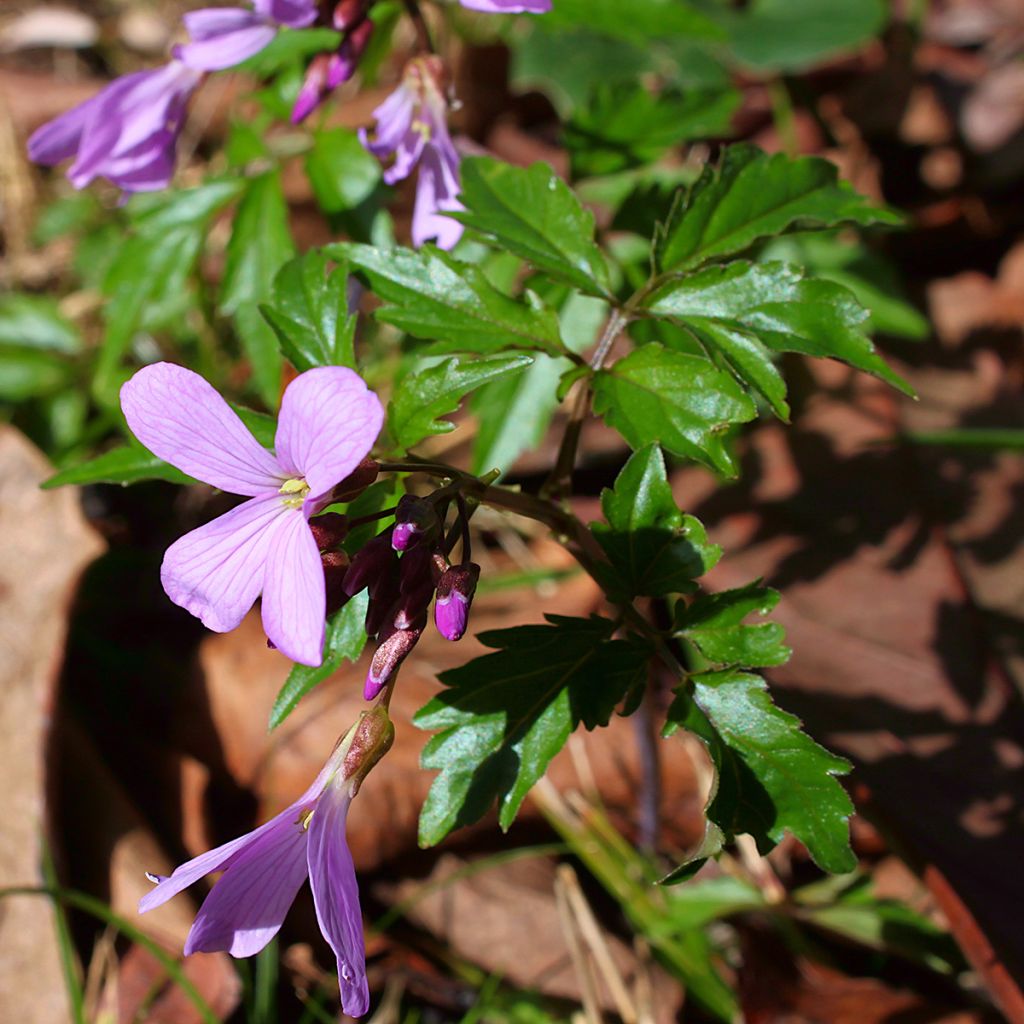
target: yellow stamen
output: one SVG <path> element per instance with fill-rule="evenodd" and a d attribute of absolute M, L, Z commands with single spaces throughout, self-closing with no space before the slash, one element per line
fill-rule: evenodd
<path fill-rule="evenodd" d="M 309 492 L 309 486 L 303 478 L 292 478 L 285 481 L 279 489 L 279 493 L 285 496 L 282 503 L 289 507 L 296 508 L 301 507 L 305 497 Z"/>

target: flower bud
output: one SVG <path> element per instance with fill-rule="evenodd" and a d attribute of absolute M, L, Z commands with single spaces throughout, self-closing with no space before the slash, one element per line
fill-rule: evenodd
<path fill-rule="evenodd" d="M 341 0 L 335 5 L 332 15 L 333 27 L 340 32 L 344 32 L 354 27 L 365 18 L 365 0 Z"/>
<path fill-rule="evenodd" d="M 319 54 L 314 57 L 309 66 L 292 110 L 290 119 L 293 124 L 297 124 L 304 120 L 320 103 L 327 91 L 327 78 L 329 62 L 329 57 L 325 54 Z"/>
<path fill-rule="evenodd" d="M 330 57 L 326 83 L 328 90 L 334 89 L 352 77 L 368 45 L 374 30 L 374 22 L 366 18 L 357 25 L 345 36 L 336 53 Z"/>
<path fill-rule="evenodd" d="M 380 705 L 361 713 L 345 752 L 341 770 L 342 777 L 351 783 L 351 794 L 355 794 L 370 771 L 390 749 L 393 743 L 395 731 L 386 707 Z"/>
<path fill-rule="evenodd" d="M 399 573 L 399 596 L 393 622 L 394 627 L 398 629 L 408 629 L 426 610 L 434 593 L 438 578 L 435 574 L 435 564 L 434 553 L 424 545 L 418 545 L 401 557 Z"/>
<path fill-rule="evenodd" d="M 440 521 L 434 504 L 426 499 L 411 495 L 404 495 L 399 501 L 397 508 L 392 536 L 392 546 L 397 551 L 405 551 L 418 542 L 432 539 L 440 529 Z"/>
<path fill-rule="evenodd" d="M 348 559 L 344 552 L 336 551 L 331 551 L 321 554 L 321 560 L 325 577 L 326 613 L 328 617 L 345 605 L 349 599 L 349 595 L 345 592 L 344 583 L 349 564 Z"/>
<path fill-rule="evenodd" d="M 345 582 L 345 592 L 352 597 L 397 566 L 397 561 L 391 545 L 390 531 L 386 530 L 369 541 L 353 556 Z"/>
<path fill-rule="evenodd" d="M 357 497 L 376 480 L 379 472 L 379 464 L 371 457 L 367 455 L 352 472 L 334 487 L 331 497 L 332 502 L 348 502 Z"/>
<path fill-rule="evenodd" d="M 437 598 L 435 604 L 435 624 L 439 632 L 448 640 L 457 641 L 464 635 L 468 624 L 469 611 L 480 573 L 480 567 L 476 563 L 468 562 L 449 568 L 442 576 L 437 587 Z"/>
<path fill-rule="evenodd" d="M 336 549 L 344 539 L 348 531 L 348 517 L 338 513 L 324 513 L 309 519 L 309 525 L 318 549 L 322 552 Z"/>
<path fill-rule="evenodd" d="M 420 638 L 426 622 L 426 617 L 424 612 L 412 629 L 394 629 L 379 646 L 373 656 L 364 685 L 364 699 L 373 700 L 392 678 Z"/>

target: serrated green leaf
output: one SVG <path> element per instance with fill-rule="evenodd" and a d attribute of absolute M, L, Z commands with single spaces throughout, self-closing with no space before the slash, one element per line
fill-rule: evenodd
<path fill-rule="evenodd" d="M 0 345 L 12 345 L 67 354 L 77 354 L 82 348 L 81 336 L 72 323 L 61 313 L 57 302 L 49 296 L 14 293 L 0 296 Z"/>
<path fill-rule="evenodd" d="M 721 39 L 724 33 L 717 23 L 692 5 L 681 0 L 630 0 L 629 4 L 618 0 L 556 0 L 551 11 L 544 16 L 543 27 L 547 29 L 578 26 L 618 38 L 642 41 L 670 36 L 678 36 L 706 40 Z"/>
<path fill-rule="evenodd" d="M 271 732 L 285 721 L 305 695 L 335 672 L 344 661 L 357 661 L 367 641 L 364 625 L 368 602 L 368 592 L 364 591 L 352 598 L 327 621 L 323 663 L 316 667 L 295 664 L 275 700 L 270 716 L 268 728 Z"/>
<path fill-rule="evenodd" d="M 706 359 L 668 350 L 655 343 L 649 343 L 595 375 L 593 408 L 637 450 L 655 441 L 673 453 L 699 461 L 726 474 L 735 475 L 735 462 L 724 442 L 725 432 L 730 426 L 752 420 L 757 413 L 754 404 L 730 375 L 718 369 Z"/>
<path fill-rule="evenodd" d="M 884 27 L 889 11 L 883 0 L 830 0 L 825 6 L 818 0 L 755 0 L 740 11 L 730 12 L 725 23 L 730 31 L 730 50 L 740 62 L 759 70 L 795 72 L 805 70 L 838 53 L 855 49 L 880 33 Z"/>
<path fill-rule="evenodd" d="M 275 334 L 259 314 L 258 304 L 270 298 L 274 277 L 285 262 L 294 255 L 294 247 L 288 223 L 288 210 L 278 171 L 270 171 L 250 179 L 239 205 L 228 244 L 219 304 L 221 311 L 234 317 L 237 330 L 250 361 L 260 398 L 271 408 L 276 407 L 280 385 L 281 360 Z"/>
<path fill-rule="evenodd" d="M 825 750 L 801 729 L 800 720 L 775 706 L 763 678 L 732 669 L 695 675 L 688 685 L 677 690 L 677 699 L 669 711 L 669 719 L 696 733 L 707 743 L 718 772 L 717 790 L 708 810 L 709 818 L 728 836 L 748 832 L 765 854 L 789 831 L 805 845 L 818 867 L 837 874 L 852 871 L 857 862 L 849 844 L 849 819 L 854 807 L 836 777 L 850 771 L 849 762 Z"/>
<path fill-rule="evenodd" d="M 381 180 L 381 164 L 362 144 L 356 132 L 346 128 L 332 128 L 318 131 L 313 135 L 313 145 L 305 159 L 306 172 L 319 205 L 326 213 L 338 213 L 356 208 L 372 195 Z"/>
<path fill-rule="evenodd" d="M 141 447 L 130 445 L 111 450 L 84 462 L 67 468 L 47 479 L 42 485 L 45 490 L 61 486 L 101 483 L 120 484 L 125 485 L 150 480 L 162 480 L 180 484 L 194 483 L 193 479 Z"/>
<path fill-rule="evenodd" d="M 348 311 L 348 282 L 347 269 L 344 265 L 328 270 L 328 258 L 321 252 L 314 250 L 287 262 L 275 276 L 270 302 L 259 307 L 262 314 L 276 334 L 283 353 L 300 372 L 320 366 L 339 365 L 355 368 L 354 343 L 356 316 Z"/>
<path fill-rule="evenodd" d="M 836 165 L 817 157 L 790 158 L 784 154 L 769 155 L 746 143 L 726 147 L 717 166 L 708 166 L 677 207 L 656 243 L 656 259 L 661 270 L 685 270 L 747 250 L 758 240 L 793 230 L 830 227 L 845 223 L 864 225 L 879 223 L 899 225 L 902 219 L 892 211 L 874 207 L 845 181 L 839 181 Z"/>
<path fill-rule="evenodd" d="M 705 531 L 698 520 L 681 512 L 674 499 L 660 448 L 652 444 L 634 453 L 617 477 L 613 488 L 602 491 L 601 501 L 606 523 L 592 523 L 590 528 L 610 561 L 607 583 L 613 590 L 626 596 L 659 596 L 693 591 L 695 578 L 710 570 L 720 557 L 720 547 L 708 543 Z"/>
<path fill-rule="evenodd" d="M 524 354 L 488 356 L 473 360 L 448 357 L 430 366 L 410 373 L 400 381 L 388 406 L 388 424 L 391 437 L 400 448 L 408 449 L 426 437 L 449 432 L 455 425 L 439 418 L 455 410 L 464 396 L 484 384 L 531 365 L 534 358 Z"/>
<path fill-rule="evenodd" d="M 700 596 L 688 606 L 678 605 L 673 629 L 676 636 L 689 640 L 711 664 L 750 668 L 776 666 L 787 661 L 792 651 L 783 643 L 785 633 L 781 624 L 770 622 L 747 625 L 742 621 L 751 614 L 766 615 L 778 604 L 779 592 L 761 586 L 756 582 L 743 587 Z"/>
<path fill-rule="evenodd" d="M 683 140 L 728 134 L 732 114 L 739 102 L 739 93 L 734 89 L 674 91 L 669 89 L 656 96 L 637 82 L 613 82 L 600 85 L 586 106 L 576 110 L 565 127 L 565 145 L 569 149 L 573 178 L 611 174 L 632 167 L 653 163 L 671 146 Z"/>
<path fill-rule="evenodd" d="M 765 350 L 797 352 L 812 356 L 834 358 L 879 377 L 905 393 L 914 394 L 909 385 L 885 364 L 864 332 L 868 314 L 850 291 L 835 282 L 805 278 L 800 268 L 781 263 L 750 264 L 740 261 L 708 268 L 665 283 L 644 299 L 644 306 L 654 315 L 667 317 L 693 331 L 703 342 L 721 351 L 737 375 L 765 395 L 781 418 L 788 415 L 781 378 L 774 370 Z"/>
<path fill-rule="evenodd" d="M 481 633 L 479 640 L 496 651 L 438 676 L 446 688 L 417 713 L 413 722 L 422 729 L 441 731 L 424 746 L 421 762 L 424 768 L 441 770 L 431 787 L 420 817 L 420 845 L 435 845 L 454 828 L 477 821 L 497 799 L 501 828 L 509 829 L 525 796 L 579 724 L 591 729 L 607 723 L 615 707 L 646 672 L 644 654 L 626 641 L 610 639 L 615 623 L 598 617 L 584 619 L 548 616 L 548 625 L 524 626 Z"/>
<path fill-rule="evenodd" d="M 528 168 L 517 167 L 486 157 L 464 159 L 460 167 L 461 199 L 467 210 L 453 216 L 495 244 L 524 258 L 535 268 L 590 294 L 607 297 L 611 294 L 608 269 L 600 249 L 594 241 L 594 217 L 546 163 L 536 163 Z"/>
<path fill-rule="evenodd" d="M 510 348 L 537 349 L 557 356 L 565 351 L 560 339 L 557 315 L 532 295 L 529 303 L 518 301 L 497 291 L 480 268 L 463 262 L 429 244 L 418 250 L 405 248 L 385 249 L 354 243 L 329 246 L 326 254 L 348 261 L 355 270 L 363 272 L 375 294 L 391 304 L 376 312 L 376 317 L 420 338 L 439 339 L 431 350 L 435 352 L 453 351 L 491 353 Z"/>

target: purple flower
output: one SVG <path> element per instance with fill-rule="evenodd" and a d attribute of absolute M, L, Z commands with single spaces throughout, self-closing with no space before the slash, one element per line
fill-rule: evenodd
<path fill-rule="evenodd" d="M 551 0 L 459 0 L 462 6 L 468 9 L 489 13 L 505 14 L 524 13 L 542 14 L 551 10 L 552 5 Z"/>
<path fill-rule="evenodd" d="M 141 369 L 121 388 L 121 405 L 132 432 L 153 453 L 184 472 L 228 492 L 249 497 L 248 501 L 179 539 L 165 553 L 160 577 L 167 595 L 217 633 L 234 629 L 262 592 L 262 619 L 269 640 L 292 660 L 313 666 L 321 664 L 325 625 L 325 586 L 320 554 L 307 520 L 330 503 L 334 486 L 360 465 L 379 433 L 384 418 L 381 403 L 352 369 L 322 366 L 300 374 L 288 386 L 283 396 L 275 441 L 276 455 L 262 448 L 227 403 L 202 377 L 178 365 L 159 363 Z"/>
<path fill-rule="evenodd" d="M 374 112 L 376 128 L 372 141 L 365 129 L 360 131 L 360 138 L 366 148 L 381 160 L 393 156 L 393 163 L 384 171 L 384 180 L 390 185 L 407 177 L 419 162 L 420 166 L 412 224 L 412 241 L 417 247 L 433 237 L 441 249 L 450 249 L 458 242 L 463 230 L 461 223 L 443 215 L 443 211 L 456 211 L 464 208 L 457 198 L 459 158 L 447 129 L 447 104 L 440 85 L 442 70 L 436 57 L 424 57 L 412 61 L 407 65 L 402 84 Z"/>
<path fill-rule="evenodd" d="M 209 8 L 188 12 L 182 17 L 191 42 L 174 48 L 174 57 L 193 68 L 204 71 L 217 71 L 237 65 L 262 50 L 273 40 L 279 24 L 299 28 L 311 24 L 317 16 L 317 5 L 309 0 L 256 0 L 253 10 L 241 8 Z"/>
<path fill-rule="evenodd" d="M 149 877 L 159 884 L 139 902 L 139 914 L 154 909 L 212 871 L 224 871 L 204 901 L 188 934 L 183 953 L 226 951 L 235 958 L 257 954 L 276 935 L 304 880 L 309 877 L 319 926 L 336 957 L 344 1013 L 359 1017 L 369 1009 L 361 912 L 355 870 L 344 832 L 350 803 L 365 776 L 392 744 L 393 730 L 385 709 L 378 707 L 364 713 L 338 745 L 312 785 L 296 802 L 255 830 L 179 866 L 168 878 Z"/>
<path fill-rule="evenodd" d="M 202 78 L 201 72 L 175 60 L 162 68 L 134 73 L 117 79 L 93 97 L 38 129 L 28 141 L 29 158 L 43 165 L 53 165 L 74 157 L 67 177 L 76 188 L 82 188 L 98 177 L 104 177 L 127 192 L 150 191 L 166 187 L 173 175 L 175 147 L 183 122 L 187 101 Z"/>

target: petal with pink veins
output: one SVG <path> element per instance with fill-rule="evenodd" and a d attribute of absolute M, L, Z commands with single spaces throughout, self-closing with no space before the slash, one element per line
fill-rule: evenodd
<path fill-rule="evenodd" d="M 227 632 L 238 626 L 264 587 L 266 563 L 272 549 L 277 520 L 298 519 L 308 534 L 308 529 L 302 516 L 284 506 L 280 495 L 276 493 L 253 498 L 207 524 L 185 535 L 168 548 L 161 567 L 161 582 L 170 599 L 197 617 L 214 632 Z"/>
<path fill-rule="evenodd" d="M 320 929 L 336 956 L 343 1011 L 349 1015 L 357 1018 L 369 1009 L 369 991 L 366 977 L 364 940 L 357 881 L 345 834 L 346 819 L 351 797 L 342 784 L 329 787 L 321 797 L 310 821 L 307 851 L 309 875 Z"/>
<path fill-rule="evenodd" d="M 320 500 L 339 482 L 355 469 L 371 449 L 383 424 L 384 412 L 379 399 L 352 369 L 332 366 L 314 368 L 299 375 L 288 385 L 282 400 L 275 443 L 278 460 L 283 470 L 297 477 L 304 477 L 310 489 L 305 511 L 310 514 Z"/>
<path fill-rule="evenodd" d="M 321 665 L 325 630 L 326 599 L 324 574 L 320 554 L 305 516 L 297 509 L 288 509 L 273 526 L 269 546 L 265 556 L 266 568 L 263 585 L 262 619 L 267 636 L 280 651 L 292 660 L 308 666 Z"/>
<path fill-rule="evenodd" d="M 140 369 L 121 389 L 121 405 L 132 432 L 152 453 L 191 476 L 231 493 L 254 496 L 278 489 L 285 477 L 271 453 L 261 447 L 239 418 L 212 386 L 196 373 L 174 364 L 160 362 Z"/>

